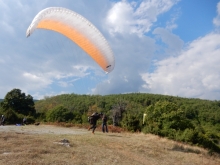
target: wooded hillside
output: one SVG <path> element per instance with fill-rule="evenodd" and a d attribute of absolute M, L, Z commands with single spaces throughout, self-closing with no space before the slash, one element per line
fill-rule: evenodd
<path fill-rule="evenodd" d="M 50 121 L 81 123 L 87 123 L 87 116 L 91 115 L 94 112 L 101 112 L 106 114 L 109 119 L 108 124 L 113 124 L 122 127 L 127 130 L 132 132 L 139 131 L 146 133 L 151 133 L 179 141 L 202 146 L 211 150 L 209 151 L 215 151 L 220 152 L 219 140 L 220 138 L 220 101 L 214 101 L 198 99 L 177 97 L 153 94 L 133 93 L 129 94 L 122 94 L 101 96 L 99 95 L 88 95 L 66 94 L 46 98 L 35 103 L 35 107 L 39 120 Z M 143 113 L 147 114 L 145 120 L 143 121 Z"/>
<path fill-rule="evenodd" d="M 37 101 L 32 101 L 32 96 L 27 95 L 27 96 L 18 89 L 12 89 L 6 96 L 0 107 L 0 113 L 5 115 L 6 119 L 6 124 L 13 124 L 22 123 L 23 118 L 27 118 L 29 124 L 36 122 L 61 122 L 69 124 L 76 124 L 89 125 L 88 118 L 93 112 L 104 113 L 108 118 L 108 125 L 116 126 L 131 132 L 137 132 L 150 133 L 178 141 L 190 144 L 197 145 L 207 148 L 212 152 L 220 152 L 220 101 L 214 101 L 190 98 L 185 98 L 170 96 L 154 94 L 134 93 L 126 94 L 104 95 L 106 96 L 96 95 L 63 94 L 51 97 L 45 97 L 44 99 Z M 101 125 L 101 119 L 97 124 Z M 31 101 L 27 101 L 28 98 Z"/>

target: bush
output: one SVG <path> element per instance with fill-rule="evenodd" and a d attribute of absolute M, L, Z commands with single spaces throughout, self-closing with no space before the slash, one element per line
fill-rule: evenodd
<path fill-rule="evenodd" d="M 12 109 L 8 109 L 8 110 L 4 112 L 5 120 L 6 124 L 15 124 L 19 121 L 19 117 L 18 116 Z"/>
<path fill-rule="evenodd" d="M 193 143 L 191 142 L 196 141 L 192 139 L 196 136 L 193 134 L 197 133 L 192 129 L 187 128 L 187 129 L 184 130 L 182 134 L 181 136 L 180 134 L 180 138 L 178 140 L 185 142 Z"/>
<path fill-rule="evenodd" d="M 62 106 L 58 106 L 50 110 L 46 113 L 46 117 L 47 121 L 52 122 L 63 122 L 72 121 L 74 117 L 73 113 L 69 110 L 66 108 Z"/>
<path fill-rule="evenodd" d="M 72 122 L 75 124 L 82 124 L 82 115 L 78 112 L 74 112 L 73 114 L 73 118 Z"/>
<path fill-rule="evenodd" d="M 88 120 L 88 116 L 85 114 L 84 113 L 81 117 L 82 123 L 89 124 Z"/>
<path fill-rule="evenodd" d="M 44 112 L 40 112 L 36 113 L 35 117 L 36 115 L 36 120 L 39 121 L 47 122 L 46 121 L 46 113 Z"/>
<path fill-rule="evenodd" d="M 31 124 L 35 123 L 35 118 L 32 116 L 27 116 L 26 118 L 27 120 L 27 124 Z"/>
<path fill-rule="evenodd" d="M 140 131 L 141 129 L 140 121 L 138 116 L 136 115 L 129 114 L 125 114 L 125 115 L 122 120 L 121 123 L 122 127 L 128 130 L 129 131 L 133 132 Z"/>

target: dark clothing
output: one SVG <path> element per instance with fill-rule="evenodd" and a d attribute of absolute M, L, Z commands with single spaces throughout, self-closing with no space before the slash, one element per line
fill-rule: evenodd
<path fill-rule="evenodd" d="M 102 118 L 102 123 L 106 124 L 107 122 L 107 118 L 108 117 L 104 116 Z"/>
<path fill-rule="evenodd" d="M 104 116 L 102 118 L 102 129 L 103 133 L 108 132 L 107 122 L 107 118 L 108 117 Z"/>
<path fill-rule="evenodd" d="M 90 116 L 90 120 L 91 128 L 90 126 L 89 130 L 92 129 L 93 134 L 96 128 L 97 121 L 100 117 L 100 115 L 98 114 L 92 114 L 94 115 Z"/>
<path fill-rule="evenodd" d="M 89 130 L 92 129 L 93 134 L 96 128 L 96 124 L 93 124 L 89 129 Z"/>
<path fill-rule="evenodd" d="M 1 118 L 1 125 L 5 126 L 4 125 L 5 123 L 5 119 L 3 115 Z"/>
<path fill-rule="evenodd" d="M 108 130 L 107 123 L 106 124 L 102 123 L 102 129 L 103 133 L 107 132 L 108 134 Z"/>

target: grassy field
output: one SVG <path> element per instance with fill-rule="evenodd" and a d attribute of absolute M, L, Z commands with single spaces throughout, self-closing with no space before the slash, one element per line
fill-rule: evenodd
<path fill-rule="evenodd" d="M 4 127 L 0 127 L 0 164 L 3 165 L 52 165 L 108 165 L 112 164 L 127 165 L 193 165 L 220 165 L 220 155 L 214 155 L 210 156 L 207 151 L 198 147 L 194 147 L 186 145 L 153 135 L 138 133 L 130 134 L 132 133 L 103 133 L 97 130 L 94 135 L 85 129 L 69 128 L 41 125 L 39 126 Z"/>

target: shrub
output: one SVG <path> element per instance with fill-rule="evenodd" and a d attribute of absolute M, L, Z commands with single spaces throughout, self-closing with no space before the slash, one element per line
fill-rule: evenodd
<path fill-rule="evenodd" d="M 78 112 L 73 112 L 73 117 L 72 115 L 73 119 L 72 122 L 75 124 L 82 124 L 82 115 Z"/>
<path fill-rule="evenodd" d="M 88 116 L 85 114 L 84 113 L 81 117 L 82 123 L 84 123 L 89 124 L 88 120 Z"/>
<path fill-rule="evenodd" d="M 18 116 L 12 109 L 8 109 L 8 110 L 4 112 L 4 113 L 6 124 L 15 124 L 19 121 L 19 117 Z"/>
<path fill-rule="evenodd" d="M 61 122 L 72 121 L 74 116 L 72 112 L 66 108 L 62 106 L 58 106 L 50 110 L 46 113 L 46 117 L 47 121 L 52 122 Z"/>
<path fill-rule="evenodd" d="M 128 130 L 128 131 L 135 132 L 139 130 L 140 132 L 141 128 L 140 121 L 138 116 L 136 115 L 129 114 L 125 114 L 125 116 L 124 116 L 122 121 L 121 122 L 122 127 Z"/>
<path fill-rule="evenodd" d="M 185 129 L 181 135 L 179 140 L 185 142 L 190 142 L 188 143 L 192 142 L 191 143 L 194 141 L 196 141 L 192 139 L 196 136 L 193 134 L 197 133 L 192 129 L 186 128 L 188 129 Z"/>

